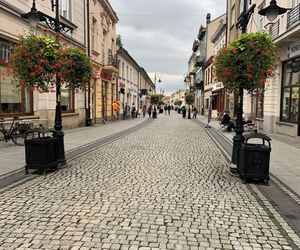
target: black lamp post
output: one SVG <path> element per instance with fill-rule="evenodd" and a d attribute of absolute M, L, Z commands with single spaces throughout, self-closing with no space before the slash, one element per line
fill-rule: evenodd
<path fill-rule="evenodd" d="M 161 74 L 159 73 L 154 73 L 154 84 L 155 88 L 154 91 L 156 95 L 156 81 L 159 83 L 161 83 Z M 158 77 L 158 82 L 157 80 Z"/>
<path fill-rule="evenodd" d="M 42 12 L 37 11 L 36 7 L 35 0 L 33 0 L 31 11 L 28 13 L 20 15 L 29 21 L 32 26 L 37 26 L 38 22 L 45 22 L 49 28 L 53 30 L 57 33 L 64 33 L 69 31 L 73 32 L 73 28 L 70 26 L 61 22 L 59 18 L 59 0 L 55 0 L 51 0 L 52 12 L 55 6 L 55 18 L 52 17 Z M 64 134 L 62 130 L 61 102 L 61 81 L 60 77 L 56 74 L 56 101 L 55 120 L 55 124 L 54 126 L 55 130 L 53 136 L 57 138 L 58 156 L 58 161 L 61 163 L 65 163 L 64 140 Z"/>
<path fill-rule="evenodd" d="M 235 130 L 236 134 L 233 138 L 233 147 L 231 163 L 230 169 L 232 173 L 237 173 L 238 155 L 239 149 L 244 140 L 243 131 L 244 133 L 243 124 L 243 95 L 244 93 L 243 88 L 240 88 L 238 93 L 239 95 L 239 105 L 237 111 L 237 117 L 236 126 Z M 242 34 L 247 32 L 247 26 L 252 13 L 254 12 L 255 4 L 253 4 L 247 11 L 247 5 L 248 1 L 244 0 L 243 11 L 238 19 L 236 26 L 242 30 Z M 277 5 L 275 0 L 272 0 L 269 6 L 257 12 L 261 15 L 266 15 L 269 20 L 268 15 L 271 13 L 272 20 L 275 20 L 278 15 L 285 13 L 287 9 L 282 8 Z M 276 15 L 273 14 L 276 13 Z"/>

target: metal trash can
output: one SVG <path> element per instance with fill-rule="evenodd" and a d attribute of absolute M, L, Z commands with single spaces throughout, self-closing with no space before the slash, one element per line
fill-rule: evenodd
<path fill-rule="evenodd" d="M 238 166 L 238 171 L 244 183 L 249 179 L 266 181 L 266 185 L 269 181 L 269 167 L 270 161 L 271 143 L 270 145 L 271 138 L 264 134 L 255 132 L 254 133 L 248 134 L 244 136 L 245 140 L 241 145 L 239 149 Z M 262 143 L 261 144 L 255 143 L 250 143 L 250 139 L 253 142 L 255 139 L 260 141 L 261 139 Z"/>
<path fill-rule="evenodd" d="M 57 147 L 58 141 L 56 137 L 44 136 L 51 131 L 46 129 L 42 128 L 34 129 L 32 130 L 38 133 L 38 137 L 30 139 L 25 140 L 25 161 L 26 159 L 25 173 L 28 174 L 28 169 L 37 169 L 46 173 L 46 169 L 57 169 L 59 161 L 58 156 Z"/>

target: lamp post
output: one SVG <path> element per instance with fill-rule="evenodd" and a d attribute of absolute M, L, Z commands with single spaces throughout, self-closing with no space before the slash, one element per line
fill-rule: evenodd
<path fill-rule="evenodd" d="M 156 95 L 156 82 L 161 83 L 161 79 L 162 75 L 159 73 L 154 73 L 154 84 L 155 88 L 154 92 Z M 157 80 L 158 78 L 158 82 Z"/>
<path fill-rule="evenodd" d="M 45 22 L 50 29 L 54 30 L 57 34 L 63 32 L 73 31 L 73 27 L 70 26 L 61 22 L 59 16 L 59 0 L 51 0 L 52 12 L 55 6 L 55 18 L 52 17 L 42 12 L 37 11 L 36 7 L 35 0 L 33 0 L 31 11 L 27 13 L 20 15 L 24 18 L 29 20 L 31 26 L 37 26 L 38 22 Z M 52 135 L 57 139 L 58 156 L 58 160 L 61 164 L 65 163 L 64 140 L 64 134 L 62 130 L 61 102 L 61 80 L 57 73 L 56 78 L 56 101 L 55 118 L 55 122 L 54 126 L 55 130 Z"/>
<path fill-rule="evenodd" d="M 244 133 L 243 124 L 243 95 L 244 93 L 243 88 L 240 88 L 238 92 L 239 96 L 239 105 L 237 111 L 237 117 L 236 126 L 235 130 L 236 134 L 233 138 L 233 148 L 230 169 L 232 173 L 237 173 L 238 157 L 239 149 L 244 140 L 243 131 Z M 242 34 L 247 32 L 247 27 L 249 20 L 251 16 L 254 11 L 256 5 L 254 4 L 247 10 L 248 0 L 243 0 L 243 11 L 238 19 L 236 26 L 242 30 Z M 261 15 L 266 15 L 267 17 L 271 15 L 272 20 L 275 20 L 278 15 L 285 13 L 287 9 L 282 8 L 277 5 L 275 0 L 272 0 L 269 6 L 257 12 Z"/>

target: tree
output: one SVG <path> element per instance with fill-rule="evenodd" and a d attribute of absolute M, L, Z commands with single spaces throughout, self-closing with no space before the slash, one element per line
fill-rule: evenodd
<path fill-rule="evenodd" d="M 159 96 L 155 94 L 150 96 L 150 100 L 151 104 L 155 104 L 154 105 L 158 104 L 159 98 Z"/>

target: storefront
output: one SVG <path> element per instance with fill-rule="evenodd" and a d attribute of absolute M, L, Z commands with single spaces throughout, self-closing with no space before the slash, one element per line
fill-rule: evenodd
<path fill-rule="evenodd" d="M 282 64 L 282 75 L 280 89 L 280 107 L 279 122 L 276 123 L 276 129 L 277 133 L 286 134 L 292 136 L 300 136 L 300 119 L 299 112 L 300 100 L 299 96 L 300 88 L 300 41 L 288 45 L 290 46 L 286 48 L 282 48 L 281 52 L 285 52 L 286 57 Z"/>

